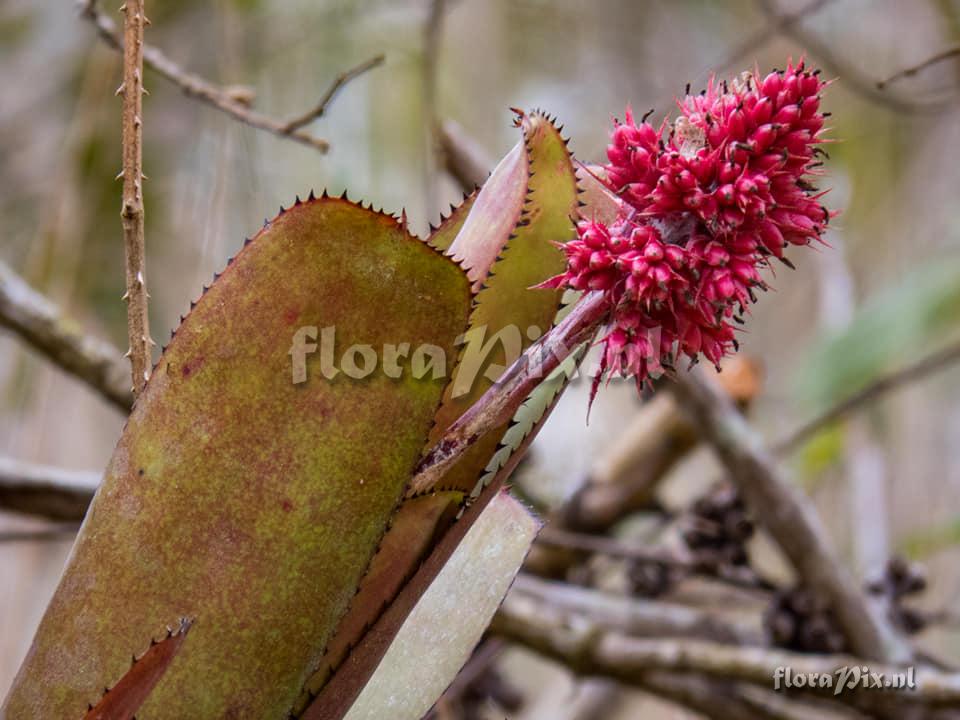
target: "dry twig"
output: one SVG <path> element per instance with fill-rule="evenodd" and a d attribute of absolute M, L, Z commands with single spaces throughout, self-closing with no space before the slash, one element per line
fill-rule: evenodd
<path fill-rule="evenodd" d="M 462 126 L 451 120 L 445 120 L 436 127 L 437 142 L 446 171 L 458 182 L 464 192 L 468 193 L 484 183 L 495 163 L 477 141 L 468 134 Z"/>
<path fill-rule="evenodd" d="M 658 508 L 656 493 L 662 479 L 700 443 L 696 432 L 672 393 L 658 392 L 638 412 L 616 439 L 595 458 L 586 479 L 566 501 L 551 514 L 546 530 L 557 529 L 585 533 L 604 533 L 629 514 Z M 729 358 L 716 380 L 740 407 L 746 408 L 759 391 L 761 384 L 756 364 L 741 356 Z M 534 544 L 525 566 L 538 574 L 560 577 L 577 558 L 577 552 L 545 547 L 543 541 Z"/>
<path fill-rule="evenodd" d="M 128 335 L 133 395 L 137 396 L 147 381 L 152 367 L 152 348 L 154 344 L 150 336 L 148 317 L 145 254 L 142 154 L 142 98 L 146 91 L 142 83 L 143 65 L 143 38 L 145 25 L 149 22 L 145 14 L 144 0 L 127 0 L 121 7 L 124 17 L 123 80 L 117 92 L 122 96 L 122 151 L 123 165 L 121 173 L 123 181 L 121 216 L 125 251 L 126 291 Z"/>
<path fill-rule="evenodd" d="M 799 448 L 826 426 L 844 418 L 878 399 L 884 395 L 905 385 L 922 379 L 948 367 L 960 360 L 960 343 L 954 343 L 890 374 L 877 379 L 795 430 L 772 446 L 773 452 L 778 455 L 785 455 Z"/>
<path fill-rule="evenodd" d="M 763 633 L 757 628 L 727 620 L 715 613 L 681 604 L 615 595 L 562 582 L 546 580 L 521 572 L 511 589 L 511 593 L 546 603 L 558 610 L 585 616 L 603 628 L 645 637 L 686 637 L 745 645 L 766 645 Z"/>
<path fill-rule="evenodd" d="M 759 436 L 727 397 L 699 373 L 691 372 L 679 377 L 673 388 L 705 441 L 711 445 L 753 513 L 783 550 L 807 586 L 829 602 L 855 652 L 869 659 L 890 662 L 907 662 L 912 654 L 908 645 L 891 624 L 880 606 L 871 602 L 860 590 L 848 572 L 841 566 L 829 544 L 827 532 L 808 500 L 783 478 L 774 460 Z"/>
<path fill-rule="evenodd" d="M 808 52 L 826 71 L 838 77 L 843 84 L 866 100 L 885 107 L 897 113 L 908 114 L 930 113 L 939 111 L 952 101 L 953 97 L 918 100 L 902 97 L 878 90 L 874 80 L 866 76 L 856 67 L 850 64 L 834 52 L 832 48 L 815 33 L 804 28 L 801 22 L 794 22 L 778 27 L 781 33 L 790 37 Z M 776 0 L 758 0 L 760 6 L 773 27 L 781 16 Z"/>
<path fill-rule="evenodd" d="M 588 618 L 562 610 L 542 600 L 511 593 L 494 618 L 490 630 L 499 636 L 557 660 L 581 675 L 611 677 L 627 684 L 643 686 L 647 674 L 654 671 L 690 672 L 710 678 L 751 683 L 767 689 L 771 687 L 778 668 L 790 668 L 795 675 L 810 673 L 833 674 L 838 668 L 868 666 L 871 671 L 891 677 L 904 671 L 900 666 L 870 663 L 861 658 L 844 655 L 814 655 L 756 647 L 742 647 L 709 641 L 671 638 L 643 639 L 603 628 Z M 897 700 L 908 704 L 919 703 L 937 706 L 960 704 L 960 675 L 917 666 L 914 671 L 915 689 L 897 693 Z M 825 697 L 832 697 L 830 688 L 809 688 Z M 851 690 L 841 700 L 861 695 L 861 691 Z"/>
<path fill-rule="evenodd" d="M 69 471 L 58 468 L 36 465 L 7 458 L 0 457 L 0 508 L 65 521 L 78 521 L 82 519 L 100 481 L 100 475 L 93 472 Z"/>
<path fill-rule="evenodd" d="M 920 72 L 930 67 L 950 59 L 960 56 L 960 45 L 940 52 L 915 65 L 908 67 L 877 83 L 877 89 L 882 90 L 892 83 L 904 78 L 915 76 Z"/>
<path fill-rule="evenodd" d="M 53 542 L 72 541 L 78 530 L 78 526 L 72 525 L 67 525 L 31 530 L 18 530 L 0 531 L 0 544 L 20 542 Z"/>
<path fill-rule="evenodd" d="M 539 533 L 535 542 L 549 547 L 562 548 L 582 553 L 599 554 L 614 558 L 661 564 L 673 567 L 693 570 L 696 566 L 694 558 L 685 548 L 658 547 L 624 542 L 616 538 L 572 531 L 548 524 Z"/>
<path fill-rule="evenodd" d="M 128 412 L 132 402 L 129 382 L 129 371 L 118 350 L 109 343 L 83 334 L 74 323 L 66 319 L 55 305 L 45 297 L 34 290 L 5 264 L 0 263 L 0 324 L 16 333 L 19 337 L 64 370 L 85 382 L 121 411 Z"/>
<path fill-rule="evenodd" d="M 383 62 L 383 57 L 378 55 L 339 75 L 323 95 L 319 104 L 307 113 L 290 120 L 279 120 L 250 108 L 255 94 L 247 87 L 221 87 L 196 74 L 186 70 L 156 47 L 146 44 L 143 47 L 143 61 L 145 65 L 181 89 L 186 96 L 204 103 L 252 127 L 266 131 L 278 137 L 294 141 L 323 153 L 329 150 L 329 142 L 302 130 L 302 126 L 325 113 L 334 97 L 347 83 Z M 100 11 L 95 0 L 80 0 L 81 16 L 93 24 L 104 43 L 117 51 L 123 51 L 123 41 L 113 20 Z"/>
<path fill-rule="evenodd" d="M 812 716 L 822 720 L 833 720 L 850 717 L 848 713 L 826 712 L 821 706 L 815 716 L 811 709 L 745 683 L 737 683 L 709 678 L 693 673 L 655 671 L 646 674 L 638 684 L 640 688 L 713 720 L 809 720 Z"/>
<path fill-rule="evenodd" d="M 322 97 L 316 106 L 300 116 L 289 120 L 283 127 L 285 133 L 290 134 L 324 115 L 330 104 L 340 90 L 352 80 L 369 71 L 385 63 L 385 55 L 379 54 L 338 75 Z"/>

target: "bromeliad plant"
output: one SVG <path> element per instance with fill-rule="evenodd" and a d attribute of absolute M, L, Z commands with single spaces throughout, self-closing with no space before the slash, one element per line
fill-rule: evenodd
<path fill-rule="evenodd" d="M 502 597 L 537 529 L 537 522 L 501 488 L 547 416 L 589 342 L 603 327 L 603 373 L 633 376 L 640 385 L 682 356 L 718 361 L 736 345 L 733 325 L 765 283 L 758 271 L 787 247 L 819 239 L 830 217 L 807 179 L 814 173 L 823 122 L 818 99 L 824 83 L 801 63 L 765 77 L 749 73 L 680 102 L 680 118 L 656 128 L 629 115 L 615 129 L 604 168 L 575 164 L 557 127 L 541 112 L 517 115 L 524 139 L 503 159 L 480 191 L 467 198 L 424 242 L 410 235 L 402 220 L 326 195 L 295 202 L 245 245 L 178 327 L 129 418 L 61 581 L 0 715 L 8 718 L 262 718 L 421 717 L 456 672 Z M 442 349 L 450 382 L 404 375 L 290 381 L 290 341 L 301 326 L 335 326 L 341 345 L 407 343 Z M 486 338 L 520 327 L 515 346 L 479 356 L 457 339 L 483 329 Z M 442 653 L 445 661 L 417 676 L 410 649 L 419 665 Z M 583 293 L 572 308 L 560 306 L 565 289 Z M 469 365 L 474 383 L 458 387 L 457 370 Z M 547 328 L 560 323 L 539 340 L 526 328 Z"/>

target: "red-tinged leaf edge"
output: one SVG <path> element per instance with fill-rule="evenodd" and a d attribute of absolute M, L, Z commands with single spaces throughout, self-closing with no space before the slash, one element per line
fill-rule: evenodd
<path fill-rule="evenodd" d="M 85 714 L 83 720 L 133 720 L 135 714 L 148 697 L 177 655 L 185 641 L 193 622 L 190 618 L 182 618 L 176 628 L 168 629 L 166 636 L 159 641 L 153 640 L 150 647 L 139 657 L 134 656 L 131 667 L 113 687 L 106 689 L 100 701 Z"/>
<path fill-rule="evenodd" d="M 544 412 L 512 454 L 504 462 L 471 502 L 465 505 L 461 515 L 440 540 L 430 554 L 384 612 L 371 626 L 330 680 L 317 695 L 298 720 L 340 720 L 345 715 L 380 662 L 397 633 L 420 598 L 439 573 L 481 513 L 506 483 L 555 407 L 562 393 L 558 392 L 547 405 Z M 582 349 L 576 358 L 578 363 L 586 354 Z"/>

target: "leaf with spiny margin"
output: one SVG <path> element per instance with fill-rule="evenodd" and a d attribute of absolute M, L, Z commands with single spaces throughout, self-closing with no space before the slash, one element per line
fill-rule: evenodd
<path fill-rule="evenodd" d="M 575 160 L 575 166 L 578 183 L 581 189 L 581 216 L 588 219 L 594 219 L 609 225 L 613 223 L 619 215 L 623 202 L 604 182 L 605 172 L 602 167 L 594 165 L 588 165 Z"/>
<path fill-rule="evenodd" d="M 481 189 L 461 229 L 450 245 L 447 253 L 465 269 L 475 292 L 479 291 L 488 275 L 492 266 L 502 251 L 521 216 L 528 189 L 528 160 L 525 144 L 521 141 L 499 163 Z"/>
<path fill-rule="evenodd" d="M 554 245 L 573 236 L 572 218 L 578 209 L 576 180 L 566 144 L 553 124 L 539 112 L 519 119 L 525 137 L 498 166 L 481 189 L 448 252 L 467 269 L 475 288 L 487 281 L 476 299 L 484 304 L 480 314 L 496 331 L 512 323 L 524 330 L 533 324 L 544 331 L 554 323 L 561 292 L 530 288 L 563 268 L 563 255 Z M 320 692 L 302 718 L 341 718 L 379 662 L 389 640 L 422 590 L 443 564 L 443 554 L 455 546 L 455 532 L 445 535 L 440 547 L 393 536 L 392 531 L 387 534 L 369 569 L 371 574 L 408 579 L 415 570 L 417 574 L 398 595 L 394 584 L 366 584 L 354 601 L 317 673 L 310 680 L 301 702 Z M 413 527 L 402 519 L 409 513 L 424 514 L 429 507 L 438 518 L 449 507 L 460 507 L 497 450 L 502 429 L 485 438 L 483 450 L 463 460 L 462 479 L 448 488 L 406 499 L 394 516 L 394 522 Z M 427 448 L 491 383 L 484 381 L 471 396 L 459 402 L 448 402 L 439 414 Z M 535 412 L 526 408 L 524 432 L 515 432 L 511 439 L 516 442 L 533 430 Z M 421 538 L 440 538 L 445 528 L 419 523 Z M 457 521 L 456 533 L 465 533 L 474 514 Z M 434 551 L 421 566 L 428 553 L 402 552 L 406 547 Z M 558 393 L 563 386 L 549 383 L 544 392 Z M 448 231 L 458 212 L 438 232 Z M 508 225 L 502 218 L 516 215 L 515 223 Z M 503 292 L 503 302 L 486 298 Z M 448 233 L 442 241 L 430 243 L 441 247 L 447 243 Z M 516 353 L 530 341 L 517 343 Z M 478 514 L 487 500 L 475 506 Z M 354 648 L 344 657 L 341 649 Z M 498 469 L 507 459 L 498 458 Z M 471 321 L 479 308 L 475 305 Z"/>
<path fill-rule="evenodd" d="M 443 349 L 451 367 L 455 340 L 465 329 L 470 305 L 469 283 L 460 268 L 385 216 L 344 201 L 324 198 L 300 204 L 279 216 L 242 250 L 182 323 L 134 408 L 79 535 L 70 560 L 4 708 L 7 718 L 82 718 L 92 694 L 120 678 L 129 669 L 130 655 L 175 615 L 195 618 L 190 639 L 143 706 L 148 718 L 286 717 L 353 597 L 424 446 L 442 391 L 442 383 L 404 375 L 397 380 L 378 372 L 362 380 L 322 377 L 316 356 L 311 356 L 307 383 L 291 382 L 291 341 L 300 326 L 336 326 L 338 352 L 357 342 L 379 348 L 388 343 L 433 344 Z"/>
<path fill-rule="evenodd" d="M 541 386 L 525 404 L 537 404 L 540 409 L 522 408 L 518 415 L 525 414 L 531 422 L 517 421 L 523 428 L 516 439 L 518 443 L 514 451 L 506 457 L 476 498 L 464 507 L 463 514 L 443 536 L 403 588 L 352 649 L 340 671 L 333 675 L 303 715 L 301 720 L 338 720 L 350 711 L 369 678 L 379 669 L 385 654 L 396 636 L 405 629 L 422 625 L 446 626 L 447 618 L 427 614 L 412 619 L 409 615 L 423 596 L 433 591 L 433 585 L 470 530 L 492 512 L 491 501 L 501 495 L 504 484 L 554 409 L 570 373 L 585 354 L 586 347 L 576 351 L 575 361 L 570 366 L 566 363 Z M 447 658 L 449 672 L 454 673 L 459 669 L 458 660 L 450 657 L 441 646 L 433 650 L 436 655 Z M 474 645 L 480 641 L 482 630 L 474 632 Z M 395 684 L 385 677 L 377 682 Z M 463 600 L 460 605 L 467 608 L 471 601 Z"/>
<path fill-rule="evenodd" d="M 83 720 L 131 720 L 150 694 L 182 647 L 192 623 L 189 619 L 181 619 L 177 627 L 168 631 L 165 637 L 158 641 L 151 641 L 150 647 L 139 658 L 134 657 L 130 668 L 114 686 L 106 691 L 100 701 L 89 709 Z"/>
<path fill-rule="evenodd" d="M 452 681 L 471 654 L 517 574 L 541 525 L 518 501 L 501 490 L 473 525 L 431 585 L 421 597 L 390 645 L 381 663 L 347 714 L 345 720 L 420 720 Z"/>
<path fill-rule="evenodd" d="M 434 228 L 427 239 L 428 244 L 440 251 L 447 252 L 460 232 L 470 213 L 478 196 L 478 192 L 474 192 L 464 198 L 462 202 L 456 207 L 451 207 L 451 211 L 449 216 L 442 218 L 438 227 Z"/>
<path fill-rule="evenodd" d="M 299 717 L 346 659 L 351 649 L 390 604 L 445 530 L 449 528 L 460 508 L 462 497 L 446 494 L 425 496 L 404 502 L 397 510 L 360 584 L 356 595 L 351 601 L 347 612 L 340 621 L 316 668 L 307 681 L 292 710 L 293 717 Z M 359 674 L 355 679 L 362 685 L 366 678 Z"/>
<path fill-rule="evenodd" d="M 471 314 L 466 346 L 459 359 L 452 383 L 447 388 L 430 439 L 435 443 L 446 428 L 464 412 L 489 388 L 510 362 L 554 325 L 563 290 L 534 288 L 544 280 L 563 271 L 567 260 L 555 244 L 566 242 L 576 234 L 573 222 L 578 212 L 578 191 L 576 175 L 566 143 L 553 123 L 544 115 L 536 112 L 519 117 L 529 162 L 529 192 L 523 213 L 507 243 L 491 267 L 482 289 L 477 294 Z M 493 455 L 507 425 L 480 439 L 443 479 L 440 487 L 470 493 Z M 491 346 L 494 351 L 484 355 L 485 346 Z M 423 492 L 427 488 L 412 488 L 415 493 Z"/>
<path fill-rule="evenodd" d="M 352 599 L 346 613 L 293 708 L 293 717 L 299 717 L 309 705 L 317 717 L 335 717 L 332 710 L 317 710 L 319 704 L 312 700 L 324 687 L 363 636 L 394 599 L 402 586 L 417 569 L 433 548 L 433 544 L 449 524 L 449 508 L 460 508 L 467 494 L 455 491 L 424 495 L 414 503 L 404 501 L 396 510 L 391 525 L 372 560 L 356 597 Z M 427 243 L 451 257 L 466 270 L 472 282 L 483 282 L 492 264 L 507 242 L 522 212 L 528 189 L 527 145 L 521 140 L 503 159 L 479 191 L 467 197 L 427 239 Z M 354 666 L 342 682 L 348 686 L 347 694 L 354 698 L 376 665 L 361 668 Z M 367 577 L 391 578 L 394 582 L 383 583 L 367 582 Z"/>

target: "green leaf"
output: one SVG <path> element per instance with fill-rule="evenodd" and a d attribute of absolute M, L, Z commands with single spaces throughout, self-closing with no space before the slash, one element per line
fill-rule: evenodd
<path fill-rule="evenodd" d="M 915 271 L 869 301 L 841 334 L 822 339 L 803 365 L 798 380 L 798 393 L 814 407 L 823 407 L 836 400 L 856 392 L 893 367 L 916 357 L 920 349 L 939 342 L 958 330 L 960 315 L 960 266 L 955 262 L 939 261 Z"/>
<path fill-rule="evenodd" d="M 77 718 L 129 669 L 130 657 L 177 616 L 195 619 L 190 638 L 144 705 L 144 718 L 285 717 L 355 592 L 425 444 L 444 382 L 415 379 L 409 371 L 396 380 L 377 372 L 362 380 L 322 377 L 316 357 L 310 356 L 308 382 L 292 383 L 290 350 L 293 336 L 300 326 L 335 326 L 338 353 L 353 344 L 428 343 L 442 348 L 452 366 L 455 339 L 466 326 L 470 295 L 464 272 L 387 216 L 364 210 L 344 200 L 324 199 L 299 204 L 275 219 L 236 257 L 178 329 L 132 413 L 89 512 L 63 577 L 5 706 L 6 717 Z"/>
<path fill-rule="evenodd" d="M 467 269 L 474 288 L 480 288 L 471 317 L 471 328 L 481 321 L 488 324 L 491 335 L 511 324 L 523 330 L 535 324 L 542 332 L 553 325 L 560 297 L 559 291 L 530 289 L 534 285 L 561 271 L 566 260 L 553 243 L 567 241 L 574 233 L 571 221 L 577 210 L 577 185 L 566 144 L 550 120 L 538 112 L 520 119 L 525 139 L 504 158 L 481 189 L 453 242 L 448 242 L 450 225 L 458 221 L 458 211 L 439 230 L 444 239 L 429 238 L 430 243 L 441 248 L 449 243 L 449 253 Z M 339 718 L 345 713 L 381 659 L 389 641 L 455 545 L 489 500 L 486 496 L 448 532 L 448 507 L 461 508 L 496 453 L 496 465 L 484 477 L 489 481 L 496 477 L 501 485 L 513 467 L 500 471 L 509 456 L 498 445 L 507 426 L 491 434 L 453 469 L 457 476 L 444 478 L 444 486 L 404 500 L 393 517 L 392 526 L 371 565 L 369 573 L 405 581 L 399 593 L 395 583 L 365 583 L 337 631 L 330 652 L 306 686 L 297 708 L 318 695 L 303 716 L 305 720 Z M 491 378 L 478 378 L 464 397 L 452 398 L 449 385 L 425 450 L 492 384 Z M 520 443 L 533 429 L 533 412 L 527 408 L 523 418 L 524 432 L 514 432 L 510 439 Z M 419 529 L 419 537 L 394 537 L 394 526 Z M 437 518 L 438 523 L 409 521 L 408 513 Z M 493 354 L 483 368 L 506 361 L 502 352 Z M 528 338 L 517 343 L 516 353 L 532 341 Z M 462 369 L 463 356 L 458 358 L 458 372 Z"/>
<path fill-rule="evenodd" d="M 431 233 L 427 240 L 428 244 L 436 249 L 446 253 L 459 234 L 471 211 L 478 196 L 477 191 L 464 198 L 460 205 L 451 208 L 450 214 L 445 218 L 441 218 L 440 224 L 435 228 L 431 227 Z"/>
<path fill-rule="evenodd" d="M 805 443 L 800 455 L 800 468 L 803 474 L 804 482 L 804 487 L 808 492 L 812 492 L 823 478 L 825 472 L 836 465 L 841 461 L 846 445 L 846 433 L 842 425 L 831 425 L 818 432 Z"/>
<path fill-rule="evenodd" d="M 936 554 L 960 545 L 960 516 L 946 522 L 914 532 L 903 540 L 899 545 L 900 551 L 912 560 L 924 560 Z"/>
<path fill-rule="evenodd" d="M 555 244 L 565 242 L 575 235 L 573 221 L 578 211 L 578 192 L 576 176 L 566 142 L 549 118 L 536 112 L 518 119 L 524 135 L 524 147 L 529 166 L 527 197 L 515 226 L 501 244 L 486 276 L 480 277 L 474 262 L 474 287 L 480 287 L 470 317 L 469 340 L 459 360 L 453 383 L 447 387 L 431 436 L 432 441 L 438 440 L 444 430 L 486 391 L 511 361 L 554 325 L 563 291 L 556 289 L 538 289 L 533 287 L 563 270 L 567 261 Z M 481 474 L 496 451 L 507 425 L 481 439 L 443 479 L 443 488 L 466 493 L 473 491 Z M 453 247 L 460 245 L 480 207 L 482 194 Z M 481 257 L 486 260 L 495 243 L 487 242 Z M 493 342 L 493 352 L 483 353 L 483 348 Z M 499 182 L 496 170 L 490 181 Z"/>

